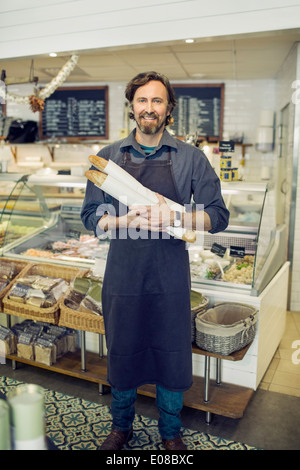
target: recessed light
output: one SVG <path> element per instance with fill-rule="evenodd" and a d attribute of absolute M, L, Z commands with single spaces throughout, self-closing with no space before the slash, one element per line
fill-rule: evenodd
<path fill-rule="evenodd" d="M 57 53 L 53 52 L 49 53 L 49 56 L 52 57 L 56 57 L 57 55 Z"/>
<path fill-rule="evenodd" d="M 186 39 L 185 42 L 188 43 L 194 43 L 194 39 Z"/>

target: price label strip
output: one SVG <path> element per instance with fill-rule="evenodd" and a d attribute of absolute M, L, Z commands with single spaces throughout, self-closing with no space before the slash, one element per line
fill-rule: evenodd
<path fill-rule="evenodd" d="M 234 246 L 230 246 L 230 256 L 242 258 L 244 258 L 245 254 L 245 247 Z"/>

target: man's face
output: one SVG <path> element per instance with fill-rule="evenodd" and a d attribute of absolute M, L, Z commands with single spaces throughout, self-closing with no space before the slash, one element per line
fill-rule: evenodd
<path fill-rule="evenodd" d="M 145 134 L 149 134 L 153 135 L 160 131 L 164 127 L 167 116 L 170 114 L 168 104 L 168 99 L 167 90 L 163 84 L 159 81 L 150 81 L 145 85 L 138 88 L 135 93 L 132 103 L 132 109 L 136 123 L 141 132 Z"/>

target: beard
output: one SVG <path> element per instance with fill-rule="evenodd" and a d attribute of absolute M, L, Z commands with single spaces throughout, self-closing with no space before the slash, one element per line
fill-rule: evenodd
<path fill-rule="evenodd" d="M 136 121 L 137 125 L 141 131 L 145 134 L 150 135 L 154 135 L 158 132 L 165 126 L 166 122 L 167 116 L 161 121 L 159 121 L 159 118 L 156 113 L 145 113 L 141 115 L 136 119 Z M 149 117 L 155 118 L 155 119 L 147 121 L 143 118 L 145 117 Z"/>

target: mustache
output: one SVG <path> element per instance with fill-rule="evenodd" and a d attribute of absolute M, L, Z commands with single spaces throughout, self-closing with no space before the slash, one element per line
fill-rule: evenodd
<path fill-rule="evenodd" d="M 140 117 L 157 117 L 157 114 L 154 112 L 149 113 L 147 112 L 142 112 L 144 113 L 140 114 Z"/>

